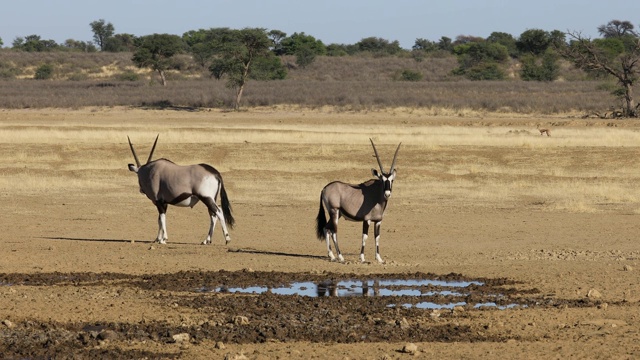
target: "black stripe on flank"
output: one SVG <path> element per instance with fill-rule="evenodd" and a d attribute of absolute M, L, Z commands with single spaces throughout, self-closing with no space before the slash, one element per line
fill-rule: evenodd
<path fill-rule="evenodd" d="M 190 193 L 184 193 L 182 194 L 170 201 L 168 203 L 172 205 L 175 205 L 191 197 L 193 195 Z"/>

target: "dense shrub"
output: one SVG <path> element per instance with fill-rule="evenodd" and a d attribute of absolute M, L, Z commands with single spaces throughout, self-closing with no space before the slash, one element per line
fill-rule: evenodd
<path fill-rule="evenodd" d="M 400 73 L 400 80 L 407 81 L 419 81 L 423 79 L 423 74 L 418 71 L 406 69 Z"/>
<path fill-rule="evenodd" d="M 559 67 L 557 63 L 557 58 L 553 53 L 548 53 L 539 58 L 532 55 L 528 55 L 521 57 L 522 68 L 521 73 L 521 79 L 528 81 L 553 81 L 558 77 L 559 71 Z"/>
<path fill-rule="evenodd" d="M 34 77 L 34 79 L 41 80 L 47 80 L 53 78 L 54 72 L 54 66 L 51 64 L 42 64 L 36 71 Z"/>

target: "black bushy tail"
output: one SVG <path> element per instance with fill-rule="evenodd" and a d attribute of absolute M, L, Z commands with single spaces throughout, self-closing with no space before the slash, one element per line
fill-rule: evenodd
<path fill-rule="evenodd" d="M 324 239 L 324 227 L 326 226 L 327 222 L 322 200 L 322 195 L 321 193 L 320 200 L 319 211 L 316 220 L 316 233 L 317 237 L 320 241 Z"/>
<path fill-rule="evenodd" d="M 221 181 L 221 201 L 222 209 L 225 219 L 226 223 L 229 227 L 232 230 L 235 223 L 235 219 L 233 218 L 231 205 L 227 196 L 224 185 Z"/>

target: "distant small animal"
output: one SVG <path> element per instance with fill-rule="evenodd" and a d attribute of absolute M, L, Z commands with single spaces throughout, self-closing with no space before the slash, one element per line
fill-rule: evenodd
<path fill-rule="evenodd" d="M 232 229 L 235 221 L 232 215 L 232 209 L 223 182 L 221 174 L 212 166 L 204 164 L 180 166 L 167 159 L 162 158 L 157 160 L 151 161 L 158 140 L 159 134 L 154 143 L 147 161 L 144 165 L 141 165 L 133 146 L 128 136 L 129 145 L 135 160 L 136 164 L 128 164 L 129 170 L 137 174 L 141 194 L 145 194 L 153 203 L 159 212 L 158 219 L 158 235 L 155 241 L 165 245 L 168 238 L 166 226 L 166 213 L 168 205 L 187 207 L 193 207 L 201 200 L 207 207 L 211 221 L 208 235 L 202 244 L 210 244 L 213 233 L 217 220 L 220 220 L 224 236 L 227 244 L 231 241 L 227 226 Z M 221 207 L 216 204 L 218 193 L 221 197 Z"/>
<path fill-rule="evenodd" d="M 540 133 L 540 135 L 544 135 L 546 133 L 547 136 L 551 136 L 551 130 L 548 128 L 540 128 L 538 125 L 538 128 L 537 128 Z"/>

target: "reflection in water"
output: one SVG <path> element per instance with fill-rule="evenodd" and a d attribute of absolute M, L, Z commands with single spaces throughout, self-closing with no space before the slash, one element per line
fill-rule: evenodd
<path fill-rule="evenodd" d="M 335 296 L 339 297 L 352 296 L 434 296 L 438 295 L 445 296 L 464 296 L 465 294 L 456 290 L 463 290 L 471 285 L 484 285 L 477 281 L 449 281 L 422 279 L 407 280 L 398 279 L 394 280 L 345 280 L 336 282 L 328 280 L 317 283 L 311 282 L 295 282 L 287 286 L 271 288 L 262 286 L 240 287 L 217 287 L 214 292 L 260 294 L 268 292 L 280 295 L 294 295 L 314 297 Z M 203 292 L 208 291 L 205 287 L 197 291 Z M 432 289 L 426 292 L 424 288 Z"/>
<path fill-rule="evenodd" d="M 414 297 L 423 299 L 439 297 L 438 301 L 420 301 L 413 303 L 392 304 L 387 307 L 394 307 L 398 306 L 406 308 L 429 309 L 452 309 L 458 306 L 468 306 L 467 302 L 461 301 L 461 297 L 467 296 L 472 291 L 468 288 L 473 285 L 480 286 L 485 284 L 478 281 L 449 281 L 422 279 L 388 279 L 382 280 L 375 279 L 371 280 L 349 280 L 337 281 L 327 280 L 319 282 L 293 282 L 289 286 L 273 287 L 260 286 L 240 287 L 220 287 L 213 290 L 215 292 L 226 293 L 263 294 L 268 292 L 278 295 L 293 295 L 311 297 L 347 297 L 351 296 L 380 297 Z M 495 308 L 503 310 L 518 306 L 518 304 L 497 305 L 494 301 L 471 304 L 473 308 Z M 486 295 L 497 300 L 503 296 L 499 293 Z M 211 290 L 203 287 L 196 291 L 200 292 L 210 292 Z M 442 297 L 449 297 L 451 302 L 442 301 Z"/>

